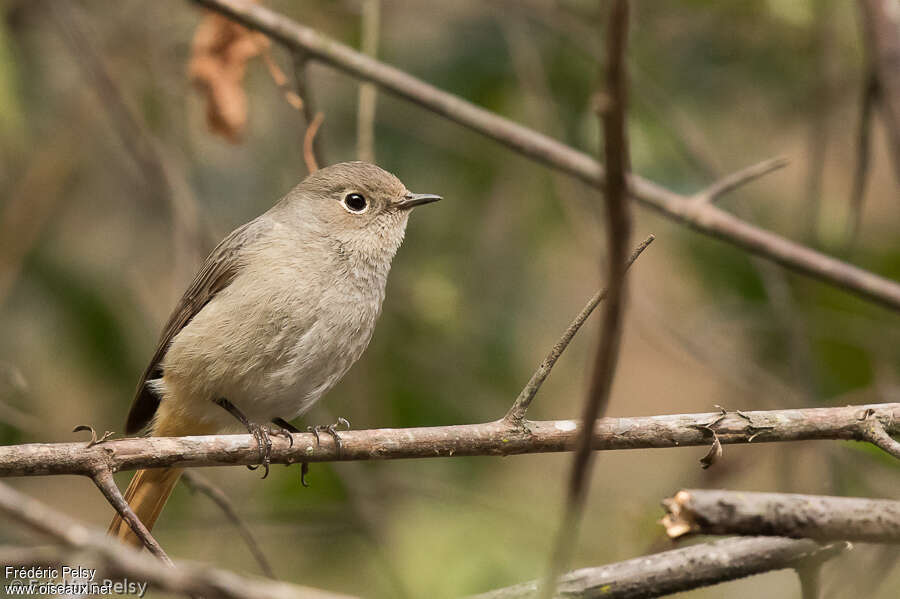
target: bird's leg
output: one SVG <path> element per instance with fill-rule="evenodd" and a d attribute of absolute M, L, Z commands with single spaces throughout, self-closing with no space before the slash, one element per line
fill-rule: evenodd
<path fill-rule="evenodd" d="M 342 426 L 349 430 L 350 428 L 350 424 L 348 420 L 340 416 L 335 423 L 330 425 L 318 425 L 311 427 L 307 427 L 308 431 L 314 434 L 318 446 L 320 443 L 319 432 L 327 432 L 334 440 L 339 455 L 342 449 L 342 441 L 336 429 L 338 426 Z"/>
<path fill-rule="evenodd" d="M 266 478 L 269 473 L 270 456 L 272 445 L 268 430 L 262 425 L 252 422 L 232 403 L 224 397 L 213 399 L 213 403 L 223 408 L 243 424 L 250 434 L 253 435 L 257 442 L 260 455 L 260 462 L 264 469 L 264 473 L 262 478 Z M 248 466 L 249 469 L 254 470 L 259 466 Z"/>

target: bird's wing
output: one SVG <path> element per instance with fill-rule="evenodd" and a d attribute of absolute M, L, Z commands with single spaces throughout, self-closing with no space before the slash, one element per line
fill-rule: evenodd
<path fill-rule="evenodd" d="M 258 237 L 263 228 L 261 219 L 257 219 L 240 227 L 227 236 L 207 257 L 193 281 L 178 303 L 164 328 L 155 352 L 140 380 L 126 423 L 126 434 L 135 434 L 149 424 L 159 405 L 160 399 L 151 389 L 147 383 L 162 376 L 162 361 L 173 339 L 216 294 L 230 284 L 242 268 L 240 257 L 242 248 Z"/>

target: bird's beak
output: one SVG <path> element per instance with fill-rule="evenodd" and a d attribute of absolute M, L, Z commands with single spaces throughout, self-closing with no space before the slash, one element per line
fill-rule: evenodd
<path fill-rule="evenodd" d="M 432 194 L 416 194 L 408 191 L 396 204 L 399 209 L 410 209 L 416 206 L 434 202 L 444 199 L 440 196 Z"/>

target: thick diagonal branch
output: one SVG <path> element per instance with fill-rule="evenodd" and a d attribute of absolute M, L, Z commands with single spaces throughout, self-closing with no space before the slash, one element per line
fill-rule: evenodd
<path fill-rule="evenodd" d="M 309 58 L 324 62 L 354 77 L 373 82 L 383 89 L 493 139 L 522 154 L 598 187 L 605 186 L 605 172 L 602 166 L 590 156 L 551 138 L 441 90 L 402 71 L 360 53 L 339 42 L 261 6 L 241 0 L 193 0 L 198 3 L 227 15 L 250 27 L 263 32 L 289 47 L 306 52 Z M 708 203 L 691 202 L 689 198 L 631 173 L 628 178 L 629 194 L 644 204 L 705 234 L 713 236 L 802 273 L 832 284 L 895 309 L 900 309 L 900 284 L 828 256 L 748 223 Z"/>

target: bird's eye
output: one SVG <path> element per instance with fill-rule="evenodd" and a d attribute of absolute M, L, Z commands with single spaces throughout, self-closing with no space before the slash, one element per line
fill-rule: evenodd
<path fill-rule="evenodd" d="M 368 206 L 368 202 L 364 196 L 358 193 L 351 193 L 346 195 L 342 203 L 346 209 L 350 212 L 359 214 L 365 212 Z"/>

